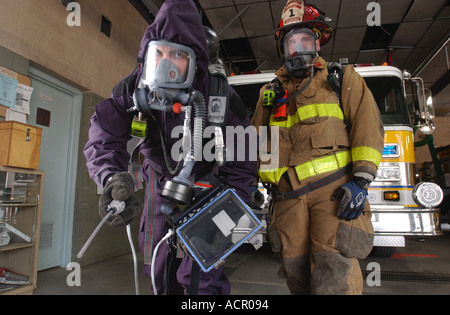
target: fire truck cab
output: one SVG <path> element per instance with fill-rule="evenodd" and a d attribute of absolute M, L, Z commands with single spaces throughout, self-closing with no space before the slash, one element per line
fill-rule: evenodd
<path fill-rule="evenodd" d="M 434 129 L 433 121 L 434 113 L 431 95 L 424 88 L 423 81 L 419 78 L 413 78 L 406 72 L 402 73 L 399 69 L 389 66 L 371 66 L 367 67 L 355 67 L 356 71 L 364 78 L 374 97 L 379 107 L 385 130 L 385 144 L 382 158 L 377 175 L 370 187 L 368 197 L 373 213 L 372 220 L 375 232 L 374 246 L 379 248 L 378 256 L 391 256 L 395 247 L 405 247 L 405 235 L 428 236 L 441 234 L 438 206 L 443 198 L 443 191 L 437 184 L 428 182 L 418 182 L 414 146 L 414 134 L 417 129 L 426 134 L 430 134 Z"/>
<path fill-rule="evenodd" d="M 424 87 L 423 81 L 419 78 L 413 78 L 406 72 L 402 73 L 399 69 L 391 66 L 366 66 L 354 68 L 363 77 L 372 92 L 380 110 L 385 130 L 385 145 L 377 176 L 370 186 L 368 193 L 368 198 L 373 213 L 372 220 L 375 232 L 373 255 L 388 257 L 394 253 L 396 247 L 404 247 L 406 235 L 428 236 L 441 234 L 438 206 L 441 202 L 443 197 L 442 189 L 436 184 L 428 182 L 420 182 L 416 174 L 416 164 L 414 146 L 414 133 L 418 129 L 425 134 L 431 134 L 434 129 L 433 119 L 434 113 L 431 96 Z M 274 72 L 267 73 L 231 76 L 229 82 L 248 106 L 256 106 L 260 88 L 274 78 Z M 249 107 L 250 116 L 253 108 Z"/>

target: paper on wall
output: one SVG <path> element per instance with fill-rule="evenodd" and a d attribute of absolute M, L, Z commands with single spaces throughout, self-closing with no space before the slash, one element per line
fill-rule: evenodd
<path fill-rule="evenodd" d="M 18 112 L 14 110 L 8 108 L 6 111 L 6 115 L 5 120 L 8 121 L 15 121 L 26 124 L 27 122 L 26 114 L 24 113 Z"/>
<path fill-rule="evenodd" d="M 33 88 L 19 83 L 17 87 L 16 100 L 14 110 L 25 114 L 30 114 L 30 101 L 33 90 Z"/>
<path fill-rule="evenodd" d="M 0 104 L 10 108 L 14 108 L 15 104 L 17 87 L 18 83 L 18 80 L 12 78 L 7 76 L 0 73 Z"/>

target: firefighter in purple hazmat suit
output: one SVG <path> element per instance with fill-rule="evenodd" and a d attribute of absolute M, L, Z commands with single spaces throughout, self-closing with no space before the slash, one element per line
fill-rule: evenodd
<path fill-rule="evenodd" d="M 184 113 L 152 111 L 155 121 L 149 119 L 147 129 L 147 138 L 140 148 L 140 152 L 143 156 L 142 173 L 146 185 L 144 207 L 135 195 L 132 178 L 128 170 L 130 155 L 127 151 L 127 142 L 131 139 L 130 132 L 133 116 L 127 112 L 135 106 L 133 96 L 138 86 L 144 82 L 158 79 L 146 74 L 146 69 L 154 69 L 166 59 L 164 69 L 168 70 L 167 80 L 175 79 L 174 83 L 192 81 L 191 87 L 202 94 L 208 103 L 209 92 L 208 47 L 198 11 L 193 0 L 165 0 L 153 23 L 147 29 L 143 37 L 138 57 L 139 67 L 117 85 L 113 90 L 112 96 L 98 104 L 92 117 L 89 132 L 89 140 L 84 150 L 91 178 L 99 185 L 105 188 L 100 200 L 100 212 L 104 217 L 107 203 L 113 199 L 126 200 L 126 210 L 118 215 L 113 215 L 110 224 L 115 227 L 123 227 L 142 212 L 139 234 L 139 246 L 144 255 L 144 271 L 149 278 L 151 274 L 150 266 L 154 248 L 166 233 L 165 217 L 160 208 L 165 201 L 160 195 L 161 189 L 166 181 L 170 180 L 175 176 L 169 171 L 177 164 L 176 160 L 165 161 L 162 145 L 164 141 L 169 150 L 180 138 L 172 138 L 171 133 L 174 128 L 183 125 Z M 185 294 L 189 292 L 192 259 L 186 255 L 179 260 L 165 241 L 157 253 L 154 275 L 158 294 Z M 233 187 L 244 202 L 250 203 L 252 198 L 250 187 L 255 181 L 256 161 L 250 161 L 247 153 L 244 161 L 235 159 L 220 167 L 217 174 Z M 218 294 L 225 295 L 230 293 L 230 284 L 221 267 L 206 273 L 200 272 L 198 286 L 198 294 Z M 230 86 L 228 96 L 229 104 L 226 125 L 247 127 L 250 123 L 246 108 L 234 90 Z M 185 71 L 186 65 L 174 60 L 187 57 L 178 51 L 172 54 L 172 59 L 164 57 L 169 51 L 151 43 L 162 40 L 169 47 L 189 47 L 184 50 L 196 56 L 190 62 L 191 74 Z M 204 160 L 195 163 L 191 174 L 198 179 L 211 173 L 217 166 L 217 162 Z M 233 141 L 235 147 L 239 145 L 238 141 Z M 153 60 L 145 60 L 151 56 Z"/>

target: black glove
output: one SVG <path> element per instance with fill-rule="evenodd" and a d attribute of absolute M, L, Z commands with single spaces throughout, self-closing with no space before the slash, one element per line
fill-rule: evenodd
<path fill-rule="evenodd" d="M 265 198 L 263 194 L 258 188 L 257 186 L 252 186 L 254 185 L 250 186 L 251 200 L 249 206 L 253 209 L 258 209 L 264 204 Z"/>
<path fill-rule="evenodd" d="M 334 194 L 331 199 L 332 200 L 342 199 L 340 205 L 337 215 L 340 220 L 350 221 L 358 218 L 363 212 L 367 195 L 368 194 L 367 190 L 371 182 L 363 178 L 358 177 L 354 177 L 354 179 L 340 187 Z"/>
<path fill-rule="evenodd" d="M 134 192 L 134 184 L 132 176 L 128 172 L 124 172 L 113 175 L 108 181 L 105 186 L 103 193 L 100 198 L 99 203 L 99 212 L 102 219 L 108 212 L 108 207 L 113 200 L 121 201 L 125 201 L 125 210 L 119 214 L 115 214 L 111 215 L 107 222 L 107 223 L 116 228 L 124 228 L 137 216 L 142 212 L 143 206 L 138 196 Z"/>

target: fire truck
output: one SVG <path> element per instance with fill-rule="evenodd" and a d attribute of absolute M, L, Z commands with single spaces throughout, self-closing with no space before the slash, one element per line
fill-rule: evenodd
<path fill-rule="evenodd" d="M 430 135 L 434 130 L 433 118 L 434 114 L 431 94 L 424 86 L 423 81 L 419 78 L 412 78 L 410 74 L 391 66 L 355 66 L 355 70 L 363 77 L 372 92 L 380 110 L 385 130 L 384 149 L 376 178 L 369 187 L 368 198 L 373 213 L 372 220 L 375 232 L 373 256 L 390 257 L 395 252 L 395 248 L 405 246 L 405 236 L 432 236 L 441 235 L 439 211 L 438 207 L 443 198 L 443 191 L 437 184 L 429 182 L 422 182 L 417 175 L 414 145 L 415 132 L 419 130 L 426 135 Z M 230 76 L 229 82 L 242 98 L 245 104 L 256 106 L 260 88 L 274 78 L 274 72 L 266 73 Z M 250 116 L 254 109 L 249 108 Z"/>

